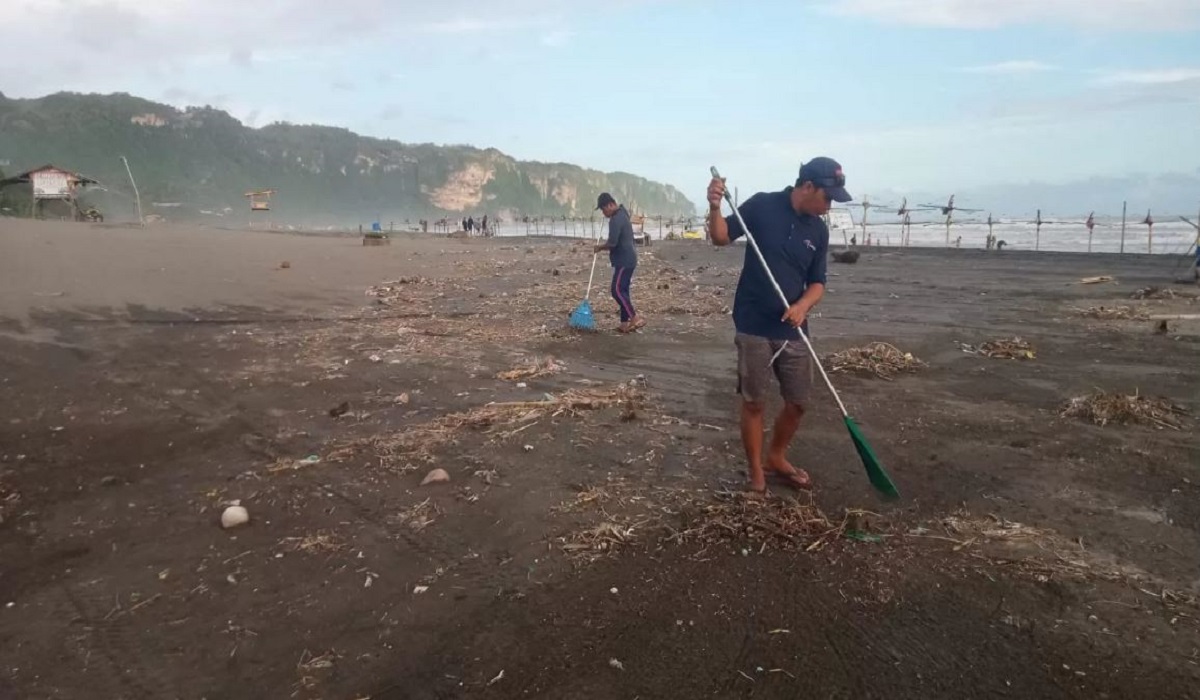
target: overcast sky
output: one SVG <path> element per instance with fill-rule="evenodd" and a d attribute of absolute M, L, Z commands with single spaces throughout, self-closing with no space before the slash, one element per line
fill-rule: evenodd
<path fill-rule="evenodd" d="M 277 120 L 344 126 L 360 133 L 412 142 L 463 143 L 496 147 L 519 158 L 571 162 L 607 170 L 627 170 L 676 185 L 700 202 L 711 163 L 745 192 L 788 185 L 801 161 L 821 154 L 842 160 L 855 196 L 891 190 L 955 191 L 997 183 L 1062 182 L 1089 177 L 1171 172 L 1198 173 L 1200 147 L 1200 0 L 794 0 L 790 1 L 576 0 L 341 0 L 330 4 L 301 0 L 0 0 L 0 43 L 8 56 L 40 56 L 36 63 L 10 66 L 0 77 L 0 90 L 11 97 L 34 97 L 57 91 L 126 92 L 177 105 L 212 104 L 253 126 Z"/>

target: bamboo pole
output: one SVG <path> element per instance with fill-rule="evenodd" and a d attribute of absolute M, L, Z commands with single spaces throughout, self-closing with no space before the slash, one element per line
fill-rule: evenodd
<path fill-rule="evenodd" d="M 140 194 L 133 176 L 128 162 L 125 156 L 120 156 L 120 157 L 125 166 L 129 178 L 134 189 L 139 219 L 139 225 L 144 226 L 145 222 L 142 208 L 140 200 Z"/>
<path fill-rule="evenodd" d="M 1120 253 L 1124 254 L 1125 250 L 1126 219 L 1127 211 L 1127 202 L 1123 202 L 1121 230 Z"/>

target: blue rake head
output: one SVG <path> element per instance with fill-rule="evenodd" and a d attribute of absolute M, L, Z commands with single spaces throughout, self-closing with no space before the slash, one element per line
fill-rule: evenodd
<path fill-rule="evenodd" d="M 574 328 L 585 330 L 595 330 L 595 322 L 592 309 L 589 301 L 585 300 L 578 306 L 574 309 L 569 318 L 569 325 Z"/>

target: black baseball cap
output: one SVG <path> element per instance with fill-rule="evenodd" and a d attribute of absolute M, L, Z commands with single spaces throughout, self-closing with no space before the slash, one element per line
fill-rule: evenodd
<path fill-rule="evenodd" d="M 834 202 L 844 203 L 852 201 L 852 197 L 845 188 L 846 181 L 841 164 L 829 157 L 816 157 L 801 166 L 797 181 L 797 186 L 807 182 L 812 182 L 815 186 L 824 190 Z"/>
<path fill-rule="evenodd" d="M 609 204 L 615 204 L 616 200 L 609 193 L 605 192 L 599 195 L 596 208 L 598 210 Z"/>

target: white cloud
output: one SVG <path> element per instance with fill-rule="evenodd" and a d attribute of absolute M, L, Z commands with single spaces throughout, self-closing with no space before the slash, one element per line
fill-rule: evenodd
<path fill-rule="evenodd" d="M 999 75 L 1015 75 L 1057 70 L 1059 67 L 1034 60 L 1012 60 L 985 65 L 964 67 L 957 70 L 965 73 Z"/>
<path fill-rule="evenodd" d="M 559 29 L 547 33 L 542 36 L 540 40 L 543 45 L 557 48 L 567 45 L 574 33 L 564 29 Z"/>
<path fill-rule="evenodd" d="M 1200 68 L 1184 67 L 1169 68 L 1148 70 L 1124 70 L 1107 73 L 1098 78 L 1095 82 L 1102 85 L 1169 85 L 1195 82 L 1200 81 Z"/>
<path fill-rule="evenodd" d="M 839 15 L 865 17 L 883 22 L 919 26 L 977 29 L 987 29 L 1013 25 L 1046 23 L 1092 29 L 1135 30 L 1166 30 L 1185 31 L 1200 27 L 1200 0 L 831 0 L 822 3 L 828 12 Z"/>
<path fill-rule="evenodd" d="M 89 89 L 97 84 L 150 75 L 173 75 L 190 66 L 223 62 L 245 70 L 269 62 L 359 47 L 369 41 L 382 39 L 402 43 L 421 36 L 479 34 L 491 37 L 513 32 L 530 32 L 530 40 L 536 40 L 539 32 L 562 25 L 563 8 L 554 0 L 510 0 L 502 4 L 489 0 L 440 0 L 433 4 L 418 0 L 339 0 L 335 8 L 307 0 L 275 0 L 249 7 L 241 0 L 79 0 L 52 2 L 44 0 L 0 0 L 0 43 L 10 55 L 40 55 L 37 70 L 12 71 L 5 75 L 4 91 L 15 96 L 39 95 L 63 89 Z M 67 50 L 48 53 L 43 50 L 48 39 Z"/>

